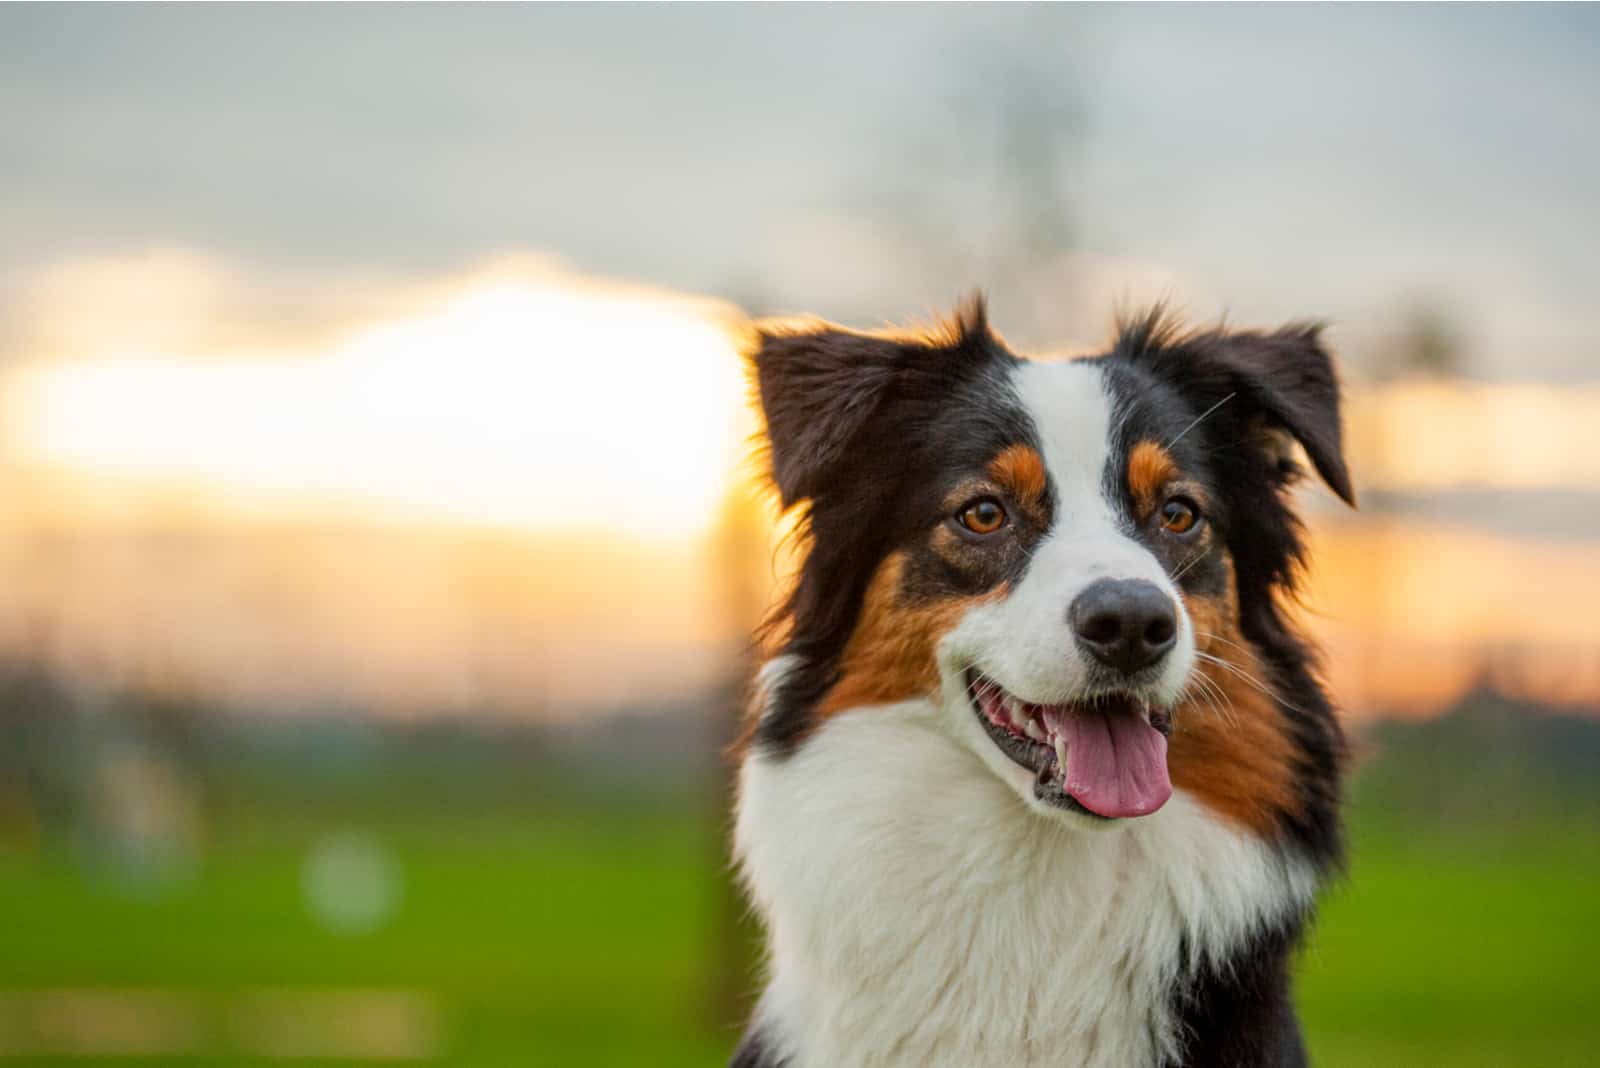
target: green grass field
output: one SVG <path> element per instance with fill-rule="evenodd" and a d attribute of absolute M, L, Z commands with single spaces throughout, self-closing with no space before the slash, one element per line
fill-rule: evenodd
<path fill-rule="evenodd" d="M 426 1008 L 428 1060 L 455 1065 L 718 1065 L 736 1034 L 714 993 L 718 834 L 708 802 L 660 801 L 632 810 L 531 802 L 433 808 L 414 798 L 403 802 L 279 807 L 261 802 L 214 835 L 195 874 L 158 894 L 85 876 L 83 865 L 59 849 L 0 847 L 0 990 L 9 1000 L 0 1017 L 0 1062 L 38 1064 L 239 1063 L 274 1048 L 236 1025 L 239 1007 L 261 992 L 402 991 Z M 1593 962 L 1600 953 L 1600 839 L 1591 825 L 1488 838 L 1409 831 L 1358 804 L 1352 876 L 1331 893 L 1301 967 L 1300 998 L 1315 1059 L 1321 1065 L 1574 1065 L 1594 1063 L 1600 1040 Z M 29 991 L 157 991 L 177 1008 L 194 1055 L 39 1057 L 38 1022 L 24 1017 Z M 323 930 L 306 907 L 300 879 L 306 850 L 323 826 L 363 828 L 393 851 L 404 893 L 393 920 L 372 934 L 340 935 Z M 356 1059 L 301 1059 L 295 1063 L 363 1063 Z"/>
<path fill-rule="evenodd" d="M 1528 837 L 1471 842 L 1358 818 L 1355 824 L 1355 858 L 1349 878 L 1327 895 L 1317 926 L 1300 960 L 1299 999 L 1315 1062 L 1324 1065 L 1493 1066 L 1594 1065 L 1600 1046 L 1600 1018 L 1592 1008 L 1598 985 L 1593 965 L 1600 948 L 1600 854 L 1594 832 L 1531 830 Z"/>

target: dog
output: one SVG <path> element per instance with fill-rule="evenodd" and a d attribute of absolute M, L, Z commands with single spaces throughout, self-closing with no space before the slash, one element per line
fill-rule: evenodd
<path fill-rule="evenodd" d="M 1290 960 L 1320 889 L 1341 867 L 1340 779 L 1347 744 L 1289 607 L 1306 551 L 1291 489 L 1308 463 L 1340 499 L 1355 504 L 1343 453 L 1338 376 L 1316 325 L 1294 324 L 1272 332 L 1184 331 L 1161 309 L 1123 322 L 1107 353 L 1059 362 L 1019 358 L 989 326 L 981 297 L 928 331 L 856 332 L 819 321 L 757 325 L 747 346 L 776 497 L 797 515 L 798 573 L 774 617 L 741 751 L 734 847 L 742 878 L 767 931 L 769 978 L 731 1063 L 737 1068 L 1301 1065 L 1306 1057 L 1291 994 Z"/>

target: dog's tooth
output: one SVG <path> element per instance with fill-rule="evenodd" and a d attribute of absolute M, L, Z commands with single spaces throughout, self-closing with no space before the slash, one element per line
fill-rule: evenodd
<path fill-rule="evenodd" d="M 1048 740 L 1046 735 L 1036 718 L 1030 717 L 1026 721 L 1025 728 L 1025 732 L 1031 740 L 1041 743 L 1047 743 Z"/>
<path fill-rule="evenodd" d="M 1046 729 L 1053 733 L 1061 733 L 1064 729 L 1061 712 L 1059 706 L 1043 706 L 1040 710 L 1040 714 Z"/>
<path fill-rule="evenodd" d="M 1065 778 L 1067 767 L 1067 749 L 1065 740 L 1058 736 L 1054 740 L 1054 746 L 1061 773 Z"/>

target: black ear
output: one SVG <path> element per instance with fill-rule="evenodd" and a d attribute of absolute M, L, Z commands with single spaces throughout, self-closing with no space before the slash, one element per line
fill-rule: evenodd
<path fill-rule="evenodd" d="M 867 425 L 893 407 L 894 398 L 923 399 L 941 381 L 957 376 L 995 343 L 987 327 L 981 298 L 973 300 L 956 318 L 925 333 L 862 333 L 820 322 L 800 324 L 758 324 L 748 355 L 765 420 L 772 478 L 785 508 L 819 494 L 837 474 Z"/>
<path fill-rule="evenodd" d="M 1283 432 L 1298 441 L 1320 476 L 1341 499 L 1354 506 L 1355 496 L 1343 455 L 1340 388 L 1333 362 L 1322 343 L 1318 325 L 1293 324 L 1272 332 L 1214 330 L 1182 335 L 1159 306 L 1142 319 L 1121 326 L 1116 352 L 1150 369 L 1190 398 L 1205 418 L 1257 427 L 1270 450 L 1271 438 Z"/>
<path fill-rule="evenodd" d="M 1281 428 L 1298 440 L 1319 475 L 1342 500 L 1354 507 L 1355 496 L 1344 458 L 1340 387 L 1333 361 L 1320 340 L 1320 325 L 1291 325 L 1271 333 L 1243 332 L 1211 335 L 1213 357 L 1226 367 L 1243 399 L 1262 413 L 1268 425 Z"/>
<path fill-rule="evenodd" d="M 815 496 L 891 388 L 901 357 L 900 344 L 827 326 L 791 331 L 761 327 L 751 354 L 755 382 L 765 420 L 772 479 L 784 507 Z"/>

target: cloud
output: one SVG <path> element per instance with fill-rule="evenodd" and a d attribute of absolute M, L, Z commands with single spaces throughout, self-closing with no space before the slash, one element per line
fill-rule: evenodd
<path fill-rule="evenodd" d="M 85 476 L 134 486 L 187 487 L 190 508 L 271 509 L 303 514 L 400 514 L 438 521 L 686 533 L 709 524 L 740 453 L 744 386 L 730 331 L 740 316 L 726 305 L 636 285 L 596 280 L 536 257 L 506 258 L 451 275 L 384 282 L 370 278 L 314 290 L 254 286 L 244 273 L 201 253 L 171 250 L 54 266 L 25 290 L 18 359 L 3 378 L 8 455 L 39 482 Z"/>

